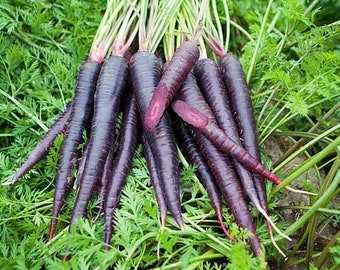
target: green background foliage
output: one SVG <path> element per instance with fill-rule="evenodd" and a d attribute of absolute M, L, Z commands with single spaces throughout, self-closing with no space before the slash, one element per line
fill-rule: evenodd
<path fill-rule="evenodd" d="M 333 227 L 339 228 L 339 210 L 330 204 L 340 191 L 334 183 L 339 182 L 340 92 L 340 50 L 339 2 L 334 0 L 314 1 L 273 1 L 267 19 L 263 19 L 269 1 L 227 1 L 231 19 L 245 30 L 251 39 L 232 26 L 228 50 L 239 56 L 249 80 L 261 146 L 270 137 L 278 138 L 287 137 L 293 146 L 300 140 L 304 140 L 293 152 L 282 159 L 280 163 L 272 164 L 264 152 L 265 164 L 293 183 L 307 169 L 313 168 L 318 175 L 317 187 L 305 181 L 302 185 L 304 189 L 319 193 L 317 197 L 311 199 L 311 206 L 304 211 L 311 214 L 307 222 L 300 224 L 289 224 L 276 212 L 277 203 L 285 194 L 280 187 L 275 189 L 268 183 L 269 208 L 276 223 L 283 230 L 287 229 L 291 233 L 302 228 L 313 234 L 329 219 L 333 220 Z M 137 152 L 127 183 L 124 188 L 117 216 L 112 250 L 102 251 L 103 219 L 93 220 L 96 215 L 95 201 L 91 202 L 87 220 L 81 220 L 79 232 L 67 233 L 67 227 L 75 196 L 75 191 L 71 191 L 61 214 L 58 229 L 59 234 L 50 242 L 46 241 L 52 208 L 54 181 L 62 137 L 59 137 L 48 155 L 17 184 L 10 186 L 0 186 L 0 269 L 107 269 L 110 265 L 117 269 L 149 268 L 178 269 L 255 269 L 265 268 L 263 260 L 251 256 L 246 241 L 241 240 L 248 234 L 237 228 L 228 209 L 224 209 L 224 217 L 232 235 L 240 241 L 233 245 L 225 239 L 219 229 L 207 195 L 193 175 L 194 168 L 188 167 L 183 169 L 181 182 L 184 214 L 187 227 L 184 231 L 177 230 L 174 222 L 169 216 L 166 230 L 159 230 L 158 210 L 140 148 Z M 72 98 L 79 66 L 87 55 L 105 8 L 105 1 L 50 0 L 28 1 L 1 1 L 0 12 L 0 181 L 6 181 L 14 173 L 68 102 Z M 304 255 L 297 259 L 289 256 L 288 264 L 272 246 L 263 219 L 252 209 L 258 233 L 265 246 L 266 254 L 273 267 L 288 267 L 303 257 L 302 266 L 308 259 L 313 268 L 320 266 L 325 255 L 332 270 L 339 264 L 340 244 L 335 242 L 330 250 L 314 251 L 309 239 L 301 239 L 299 252 Z M 282 169 L 294 153 L 308 157 L 305 163 L 288 173 Z M 60 259 L 66 252 L 72 252 L 72 259 L 64 264 Z M 318 205 L 329 211 L 309 212 L 319 201 Z M 285 248 L 285 241 L 278 241 L 280 247 Z M 255 56 L 255 66 L 250 67 Z M 221 21 L 225 23 L 225 17 L 221 15 Z M 222 13 L 223 5 L 218 1 Z M 321 196 L 329 193 L 326 199 Z"/>

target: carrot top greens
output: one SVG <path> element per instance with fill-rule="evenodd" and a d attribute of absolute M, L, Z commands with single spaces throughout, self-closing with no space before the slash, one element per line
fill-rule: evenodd
<path fill-rule="evenodd" d="M 176 13 L 181 4 L 183 0 L 171 0 L 167 1 L 147 0 L 140 1 L 141 9 L 139 21 L 139 43 L 138 41 L 140 51 L 146 51 L 155 52 L 159 45 L 163 37 L 167 30 L 169 23 L 176 15 Z"/>
<path fill-rule="evenodd" d="M 264 221 L 254 209 L 250 209 L 256 223 L 256 230 L 264 247 L 267 266 L 262 258 L 254 258 L 249 251 L 246 239 L 249 233 L 236 227 L 229 209 L 223 209 L 223 218 L 230 234 L 238 242 L 230 243 L 221 232 L 206 192 L 194 175 L 195 166 L 183 166 L 181 173 L 181 196 L 185 230 L 179 231 L 171 217 L 167 218 L 166 227 L 159 230 L 158 211 L 141 147 L 137 148 L 127 183 L 124 187 L 115 218 L 115 230 L 110 251 L 103 251 L 103 229 L 101 216 L 95 221 L 97 201 L 93 198 L 88 207 L 88 218 L 79 220 L 79 231 L 69 234 L 66 227 L 75 201 L 75 192 L 71 191 L 59 219 L 58 233 L 51 242 L 46 242 L 51 215 L 56 168 L 63 136 L 57 138 L 48 155 L 15 185 L 0 186 L 0 269 L 107 269 L 111 267 L 130 269 L 263 269 L 292 268 L 296 266 L 313 269 L 336 269 L 339 265 L 340 244 L 338 231 L 340 214 L 335 199 L 339 192 L 340 136 L 339 118 L 340 102 L 340 71 L 338 3 L 334 0 L 298 1 L 227 1 L 209 1 L 209 11 L 205 9 L 202 35 L 198 40 L 202 57 L 214 57 L 207 41 L 212 35 L 221 45 L 222 52 L 231 52 L 239 58 L 246 74 L 254 110 L 262 158 L 267 168 L 271 168 L 285 181 L 276 187 L 266 183 L 269 213 L 276 213 L 274 223 L 286 234 L 295 240 L 293 246 L 277 236 L 277 243 L 287 256 L 285 261 L 272 244 Z M 185 39 L 190 39 L 199 17 L 198 7 L 205 2 L 197 0 L 181 1 L 130 0 L 126 1 L 109 0 L 105 1 L 53 0 L 31 1 L 30 6 L 19 0 L 2 1 L 0 9 L 0 178 L 3 183 L 12 176 L 73 96 L 79 66 L 86 57 L 101 64 L 111 54 L 124 55 L 130 44 L 133 52 L 139 49 L 164 54 L 167 61 L 176 49 Z M 294 197 L 282 187 L 287 184 L 315 193 L 316 196 L 303 195 Z M 68 248 L 74 254 L 70 261 L 62 263 L 60 259 Z"/>

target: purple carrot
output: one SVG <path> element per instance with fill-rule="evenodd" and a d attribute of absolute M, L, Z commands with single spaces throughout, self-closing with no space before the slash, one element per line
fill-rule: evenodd
<path fill-rule="evenodd" d="M 27 159 L 16 172 L 11 179 L 3 184 L 12 184 L 16 182 L 34 166 L 42 159 L 47 155 L 54 142 L 58 135 L 59 135 L 64 131 L 69 120 L 71 113 L 71 109 L 74 102 L 70 102 L 62 113 L 58 117 L 54 122 L 46 133 L 41 140 L 40 140 L 32 151 L 30 155 Z"/>
<path fill-rule="evenodd" d="M 172 107 L 174 110 L 183 120 L 191 125 L 199 131 L 215 144 L 220 150 L 231 155 L 249 169 L 255 172 L 260 174 L 277 185 L 281 183 L 281 180 L 273 173 L 265 168 L 258 160 L 253 157 L 242 147 L 234 143 L 235 142 L 225 135 L 225 134 L 215 123 L 209 122 L 208 118 L 197 110 L 185 102 L 180 100 L 177 100 L 172 103 Z"/>
<path fill-rule="evenodd" d="M 231 155 L 248 168 L 257 172 L 277 184 L 281 182 L 277 176 L 268 170 L 258 161 L 254 158 L 242 147 L 238 145 L 223 132 L 218 126 L 215 118 L 208 104 L 207 104 L 198 87 L 196 81 L 194 74 L 190 72 L 177 96 L 178 99 L 172 103 L 173 110 L 186 122 L 187 122 L 197 129 L 211 140 L 221 150 Z"/>
<path fill-rule="evenodd" d="M 150 131 L 158 124 L 159 120 L 165 111 L 167 107 L 171 102 L 174 95 L 178 90 L 199 57 L 199 49 L 195 41 L 186 41 L 179 46 L 176 50 L 171 60 L 167 63 L 160 81 L 157 86 L 151 100 L 145 115 L 144 124 L 145 128 Z"/>
<path fill-rule="evenodd" d="M 77 195 L 71 218 L 70 225 L 76 224 L 76 219 L 85 215 L 86 209 L 93 193 L 94 188 L 101 178 L 109 150 L 114 141 L 115 125 L 121 101 L 121 97 L 126 84 L 128 69 L 126 59 L 123 57 L 111 55 L 104 64 L 99 75 L 96 93 L 94 103 L 94 113 L 92 122 L 91 133 L 89 141 L 89 148 L 85 163 L 84 171 L 80 180 L 81 184 Z"/>
<path fill-rule="evenodd" d="M 218 125 L 225 133 L 229 137 L 238 145 L 242 145 L 239 136 L 238 126 L 236 125 L 226 89 L 221 74 L 220 70 L 216 62 L 210 59 L 200 59 L 195 66 L 195 73 L 199 86 L 217 121 Z M 253 174 L 249 171 L 240 163 L 236 160 L 232 159 L 233 163 L 238 174 L 245 193 L 259 212 L 264 216 L 267 224 L 269 233 L 273 241 L 273 244 L 282 252 L 277 246 L 273 238 L 273 228 L 282 236 L 290 240 L 287 236 L 282 233 L 271 220 L 268 214 L 267 205 L 264 187 L 262 180 L 262 185 L 254 181 Z M 250 117 L 254 118 L 253 114 L 251 113 Z M 249 123 L 246 119 L 244 122 Z M 245 126 L 241 128 L 244 130 Z"/>
<path fill-rule="evenodd" d="M 65 137 L 62 146 L 58 166 L 53 205 L 53 210 L 51 224 L 50 226 L 49 239 L 52 239 L 57 223 L 57 216 L 58 218 L 66 194 L 70 183 L 72 182 L 72 172 L 77 162 L 80 151 L 79 146 L 83 141 L 83 132 L 90 123 L 93 100 L 97 80 L 101 65 L 97 61 L 87 60 L 83 64 L 79 72 L 75 92 L 74 103 L 71 110 L 70 121 L 68 125 L 67 125 Z"/>
<path fill-rule="evenodd" d="M 173 217 L 180 228 L 183 229 L 184 225 L 181 211 L 180 194 L 179 190 L 180 188 L 179 159 L 173 133 L 168 115 L 165 113 L 160 119 L 159 124 L 151 131 L 145 130 L 144 135 L 150 147 L 152 154 L 155 158 L 155 164 L 158 169 L 159 167 L 159 175 L 164 196 L 167 206 Z M 134 91 L 136 97 L 141 117 L 143 120 L 152 96 L 161 76 L 161 65 L 157 57 L 153 54 L 149 52 L 145 52 L 141 51 L 133 55 L 130 61 L 130 73 Z"/>
<path fill-rule="evenodd" d="M 132 163 L 134 153 L 137 146 L 138 139 L 140 136 L 141 122 L 135 97 L 131 95 L 126 104 L 124 110 L 122 124 L 119 141 L 119 147 L 112 168 L 112 174 L 108 183 L 104 204 L 104 237 L 105 249 L 109 249 L 110 244 L 113 231 L 113 226 L 114 212 L 119 201 L 120 196 Z"/>
<path fill-rule="evenodd" d="M 262 256 L 260 241 L 256 234 L 254 222 L 251 216 L 245 200 L 241 185 L 237 178 L 236 173 L 228 156 L 220 152 L 211 141 L 200 133 L 192 129 L 191 130 L 193 137 L 205 158 L 211 171 L 215 178 L 223 196 L 232 212 L 236 222 L 240 227 L 248 230 L 251 234 L 249 238 L 250 245 L 253 251 L 256 256 Z"/>
<path fill-rule="evenodd" d="M 253 110 L 248 88 L 242 67 L 236 57 L 230 54 L 228 54 L 221 58 L 220 64 L 222 77 L 227 88 L 227 92 L 233 114 L 239 133 L 239 135 L 242 139 L 242 143 L 245 148 L 252 156 L 261 161 L 255 121 Z M 263 202 L 263 206 L 266 206 L 266 198 L 264 185 L 264 181 L 260 176 L 255 174 L 254 176 L 254 180 L 256 184 L 258 195 L 260 197 L 260 201 Z"/>
<path fill-rule="evenodd" d="M 222 78 L 226 87 L 228 99 L 230 100 L 230 105 L 237 127 L 239 136 L 241 137 L 243 147 L 254 157 L 261 162 L 258 139 L 257 136 L 255 120 L 251 99 L 249 93 L 248 87 L 242 67 L 240 63 L 234 55 L 224 53 L 221 57 L 220 66 Z M 265 213 L 268 213 L 267 202 L 263 178 L 259 175 L 253 172 L 252 176 L 259 201 L 261 207 Z M 272 229 L 272 224 L 270 220 L 266 219 L 268 230 L 273 243 L 280 252 L 285 256 L 275 242 Z M 278 229 L 274 226 L 273 226 L 276 230 Z"/>
<path fill-rule="evenodd" d="M 242 145 L 239 137 L 239 133 L 234 119 L 226 89 L 221 74 L 220 70 L 216 62 L 211 59 L 201 59 L 196 64 L 194 69 L 198 84 L 217 121 L 219 127 L 224 131 L 226 135 L 239 145 Z M 252 174 L 240 163 L 233 158 L 233 163 L 241 181 L 244 191 L 256 208 L 263 212 L 268 216 L 265 194 L 263 183 L 257 187 L 253 179 Z M 267 218 L 266 218 L 269 230 L 272 234 L 272 228 Z M 253 114 L 252 113 L 247 116 L 254 119 Z M 249 120 L 245 120 L 244 123 L 249 123 Z M 244 125 L 242 129 L 245 129 Z"/>
<path fill-rule="evenodd" d="M 88 152 L 89 147 L 89 143 L 87 142 L 85 146 L 83 147 L 83 151 L 82 151 L 80 160 L 78 166 L 77 170 L 77 174 L 73 184 L 73 189 L 76 190 L 78 189 L 81 184 L 80 180 L 84 171 L 86 160 Z"/>
<path fill-rule="evenodd" d="M 230 235 L 225 226 L 223 221 L 222 208 L 222 204 L 220 196 L 220 193 L 210 169 L 206 162 L 204 157 L 195 142 L 190 133 L 187 129 L 184 124 L 179 121 L 174 122 L 174 127 L 176 131 L 176 135 L 179 144 L 183 150 L 183 154 L 188 160 L 189 164 L 196 166 L 195 174 L 206 190 L 207 192 L 215 212 L 220 226 L 224 233 L 230 240 L 234 241 L 235 239 Z"/>
<path fill-rule="evenodd" d="M 158 173 L 159 169 L 156 166 L 155 160 L 154 156 L 153 156 L 149 145 L 144 135 L 142 137 L 143 154 L 146 160 L 146 162 L 150 177 L 152 186 L 154 190 L 158 206 L 160 216 L 161 226 L 165 228 L 165 222 L 167 214 L 167 209 L 161 185 L 160 176 L 159 178 Z"/>
<path fill-rule="evenodd" d="M 239 132 L 241 138 L 245 148 L 248 152 L 260 162 L 261 162 L 255 122 L 252 105 L 247 84 L 241 64 L 236 57 L 230 54 L 225 54 L 221 60 L 221 74 L 226 86 L 232 109 Z M 262 175 L 258 172 L 254 175 L 257 188 L 264 185 L 263 180 L 258 174 Z M 314 195 L 314 193 L 298 190 L 295 189 L 287 185 L 285 189 L 293 192 Z M 259 189 L 258 192 L 262 202 L 266 194 Z M 262 187 L 263 191 L 264 187 Z"/>

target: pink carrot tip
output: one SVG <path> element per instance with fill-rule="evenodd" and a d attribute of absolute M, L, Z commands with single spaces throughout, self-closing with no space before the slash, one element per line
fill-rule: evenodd
<path fill-rule="evenodd" d="M 62 262 L 64 263 L 70 260 L 70 255 L 65 255 L 64 257 L 63 255 Z"/>
<path fill-rule="evenodd" d="M 148 131 L 152 131 L 154 128 L 158 123 L 164 112 L 166 108 L 167 98 L 167 92 L 168 94 L 167 87 L 164 85 L 159 85 L 156 89 L 153 95 L 148 108 L 145 115 L 144 125 L 145 127 Z"/>
<path fill-rule="evenodd" d="M 165 226 L 166 219 L 166 215 L 161 215 L 160 219 L 161 223 L 161 227 L 164 228 Z"/>
<path fill-rule="evenodd" d="M 51 221 L 49 232 L 49 235 L 48 240 L 51 241 L 53 237 L 57 223 L 57 221 L 54 217 Z"/>
<path fill-rule="evenodd" d="M 180 100 L 177 100 L 172 103 L 172 107 L 173 109 L 184 121 L 197 128 L 203 128 L 207 125 L 209 121 L 207 117 L 194 108 L 192 107 L 188 104 L 187 103 Z"/>

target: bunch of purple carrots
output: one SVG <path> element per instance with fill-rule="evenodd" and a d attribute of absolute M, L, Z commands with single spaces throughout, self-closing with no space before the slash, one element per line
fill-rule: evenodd
<path fill-rule="evenodd" d="M 178 154 L 180 150 L 189 164 L 195 166 L 195 173 L 207 192 L 221 228 L 230 241 L 234 241 L 224 224 L 222 210 L 224 201 L 229 207 L 238 226 L 250 232 L 249 243 L 255 256 L 263 256 L 261 243 L 256 233 L 253 219 L 248 208 L 248 200 L 266 219 L 270 235 L 273 240 L 273 229 L 289 240 L 273 223 L 268 214 L 264 178 L 278 185 L 282 181 L 261 163 L 253 110 L 246 80 L 241 64 L 235 56 L 224 51 L 220 41 L 205 25 L 209 21 L 210 0 L 199 1 L 194 5 L 188 1 L 131 0 L 128 4 L 112 0 L 107 3 L 107 9 L 99 28 L 88 57 L 80 68 L 73 98 L 26 160 L 9 182 L 14 183 L 43 158 L 47 155 L 58 135 L 64 135 L 56 177 L 52 219 L 50 227 L 49 240 L 54 237 L 59 214 L 67 195 L 72 187 L 78 191 L 70 221 L 70 227 L 76 226 L 78 218 L 85 217 L 88 204 L 93 197 L 97 195 L 99 214 L 104 214 L 104 248 L 109 250 L 114 229 L 114 213 L 131 166 L 136 148 L 141 144 L 152 184 L 158 204 L 161 226 L 166 226 L 166 217 L 169 212 L 181 230 L 186 230 L 181 211 L 180 184 L 181 161 Z M 189 39 L 188 34 L 169 37 L 167 33 L 177 27 L 179 33 L 193 33 Z M 207 57 L 207 49 L 219 56 L 219 60 Z M 190 15 L 193 10 L 198 12 L 195 21 Z M 116 120 L 121 113 L 121 122 Z"/>

